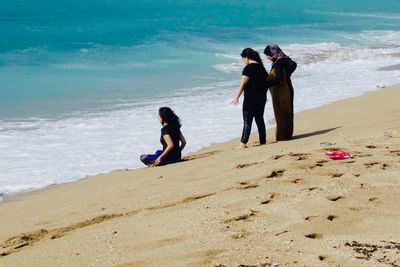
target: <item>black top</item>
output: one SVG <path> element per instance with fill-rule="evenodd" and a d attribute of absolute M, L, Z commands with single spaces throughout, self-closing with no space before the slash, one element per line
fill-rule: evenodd
<path fill-rule="evenodd" d="M 243 70 L 242 75 L 249 77 L 249 81 L 244 90 L 244 94 L 243 109 L 248 110 L 254 108 L 256 108 L 260 106 L 265 105 L 266 99 L 266 90 L 267 92 L 266 82 L 268 75 L 265 69 L 262 64 L 252 63 L 247 65 Z"/>
<path fill-rule="evenodd" d="M 165 125 L 161 130 L 161 136 L 160 141 L 163 146 L 163 150 L 167 149 L 167 144 L 164 139 L 164 135 L 169 135 L 171 138 L 174 145 L 174 147 L 170 153 L 165 157 L 162 163 L 163 164 L 171 163 L 176 162 L 181 160 L 180 139 L 180 135 L 181 133 L 179 129 L 174 129 L 170 127 L 168 126 L 170 125 Z"/>

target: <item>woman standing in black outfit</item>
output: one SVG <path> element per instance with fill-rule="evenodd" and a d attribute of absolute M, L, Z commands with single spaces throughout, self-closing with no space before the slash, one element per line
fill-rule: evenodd
<path fill-rule="evenodd" d="M 253 117 L 255 120 L 258 128 L 259 136 L 259 141 L 261 145 L 266 143 L 266 133 L 264 119 L 264 112 L 266 100 L 266 81 L 268 76 L 258 52 L 250 48 L 245 48 L 241 54 L 243 61 L 246 65 L 242 73 L 242 79 L 240 85 L 235 94 L 232 104 L 237 105 L 239 104 L 239 99 L 244 90 L 243 113 L 243 120 L 244 122 L 241 143 L 235 148 L 238 149 L 245 148 L 250 136 Z"/>

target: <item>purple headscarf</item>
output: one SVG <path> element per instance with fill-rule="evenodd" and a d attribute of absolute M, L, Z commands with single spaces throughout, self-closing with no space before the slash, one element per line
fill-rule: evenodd
<path fill-rule="evenodd" d="M 281 58 L 287 57 L 285 53 L 282 50 L 277 44 L 268 44 L 264 50 L 264 54 L 271 57 L 273 62 Z"/>

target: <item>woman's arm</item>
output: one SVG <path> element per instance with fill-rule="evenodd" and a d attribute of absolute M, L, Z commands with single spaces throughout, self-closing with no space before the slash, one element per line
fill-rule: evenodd
<path fill-rule="evenodd" d="M 186 145 L 186 143 L 187 143 L 185 138 L 182 133 L 181 131 L 180 134 L 180 140 L 181 144 L 180 149 L 182 151 Z"/>
<path fill-rule="evenodd" d="M 269 88 L 278 84 L 282 82 L 283 81 L 282 70 L 282 65 L 278 63 L 275 63 L 268 76 L 266 84 L 266 88 Z"/>
<path fill-rule="evenodd" d="M 164 135 L 163 136 L 165 143 L 166 141 L 167 146 L 166 148 L 160 156 L 156 159 L 154 163 L 157 165 L 161 163 L 164 158 L 171 152 L 174 147 L 174 146 L 171 136 L 167 134 L 166 134 Z"/>
<path fill-rule="evenodd" d="M 235 105 L 238 105 L 239 103 L 239 99 L 241 95 L 244 90 L 244 89 L 248 83 L 250 79 L 248 76 L 242 75 L 242 77 L 241 82 L 231 103 Z"/>

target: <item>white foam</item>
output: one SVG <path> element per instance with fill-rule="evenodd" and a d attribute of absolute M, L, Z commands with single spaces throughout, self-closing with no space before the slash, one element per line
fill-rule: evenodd
<path fill-rule="evenodd" d="M 214 65 L 214 68 L 217 70 L 227 73 L 235 73 L 240 71 L 243 67 L 239 62 L 235 62 L 235 63 L 224 64 L 220 64 Z M 236 58 L 237 60 L 237 57 Z"/>
<path fill-rule="evenodd" d="M 318 15 L 322 14 L 330 16 L 334 15 L 335 16 L 353 17 L 362 18 L 374 18 L 379 19 L 396 20 L 400 20 L 400 16 L 383 14 L 379 13 L 363 13 L 343 12 L 324 12 L 318 11 L 306 10 L 307 13 L 320 14 Z"/>
<path fill-rule="evenodd" d="M 365 47 L 382 48 L 399 48 L 400 32 L 398 31 L 365 31 L 356 34 L 342 33 L 341 35 L 343 38 L 357 42 Z"/>

